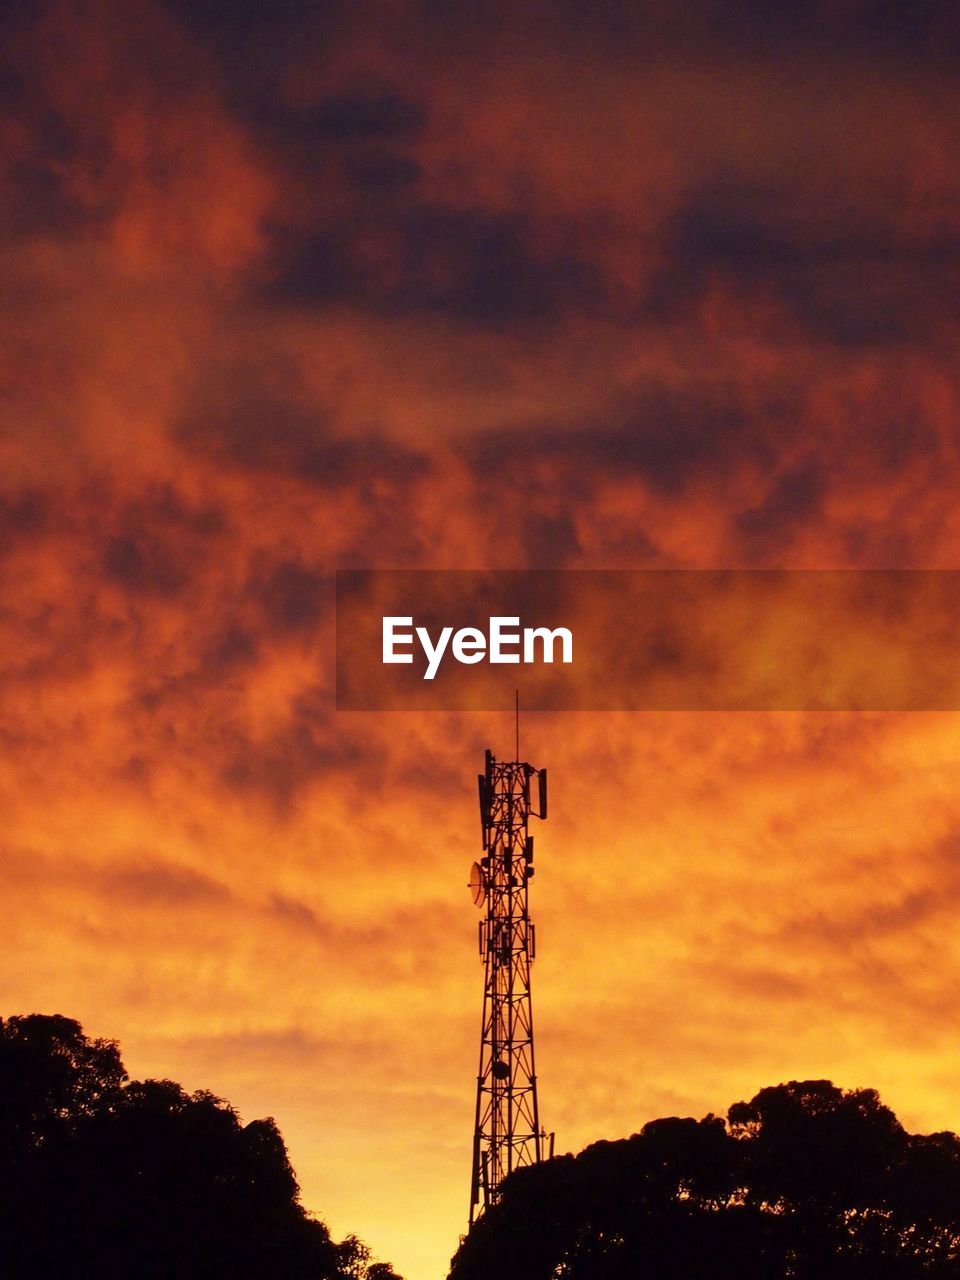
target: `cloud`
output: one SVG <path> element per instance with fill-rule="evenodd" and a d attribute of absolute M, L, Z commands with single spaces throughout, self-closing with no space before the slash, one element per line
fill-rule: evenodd
<path fill-rule="evenodd" d="M 795 175 L 788 184 L 772 189 L 752 189 L 748 186 L 708 187 L 688 198 L 672 215 L 665 229 L 665 263 L 653 280 L 647 302 L 653 314 L 668 318 L 699 299 L 720 281 L 743 294 L 761 294 L 783 309 L 785 319 L 801 324 L 812 342 L 875 349 L 922 341 L 928 328 L 943 325 L 950 303 L 942 267 L 960 259 L 960 240 L 943 225 L 918 230 L 910 226 L 910 211 L 860 201 L 826 210 L 810 208 L 802 190 L 798 207 Z"/>
<path fill-rule="evenodd" d="M 227 365 L 215 363 L 204 369 L 188 404 L 175 426 L 176 436 L 186 447 L 241 469 L 290 475 L 314 486 L 334 488 L 368 484 L 378 479 L 397 484 L 411 481 L 429 468 L 425 455 L 394 440 L 368 432 L 358 438 L 338 435 L 329 409 L 312 401 L 305 393 L 300 375 L 292 362 L 280 360 L 280 367 L 270 367 L 262 360 L 257 363 L 242 361 Z"/>
<path fill-rule="evenodd" d="M 771 397 L 759 408 L 732 383 L 687 385 L 680 389 L 654 385 L 617 396 L 598 408 L 593 420 L 528 424 L 476 434 L 463 448 L 481 483 L 484 470 L 494 478 L 506 468 L 515 476 L 548 468 L 548 481 L 539 481 L 542 488 L 575 491 L 592 479 L 638 476 L 654 489 L 676 498 L 693 480 L 708 478 L 717 481 L 745 466 L 769 465 L 775 455 L 777 436 L 787 432 L 798 410 L 788 397 Z"/>
<path fill-rule="evenodd" d="M 332 602 L 332 580 L 328 574 L 306 568 L 296 559 L 286 559 L 270 567 L 256 570 L 257 578 L 251 589 L 269 625 L 278 632 L 287 632 L 314 629 Z"/>
<path fill-rule="evenodd" d="M 277 267 L 264 292 L 271 301 L 305 305 L 345 303 L 392 317 L 423 315 L 441 317 L 482 328 L 535 323 L 549 325 L 568 314 L 599 309 L 606 293 L 598 267 L 575 249 L 553 248 L 539 244 L 538 229 L 519 214 L 413 202 L 380 220 L 357 224 L 354 218 L 299 236 L 288 226 L 279 225 L 275 233 Z M 409 171 L 401 167 L 404 180 Z"/>
<path fill-rule="evenodd" d="M 40 490 L 29 489 L 11 493 L 0 493 L 0 554 L 11 551 L 18 541 L 41 537 L 49 527 L 50 519 L 49 496 Z"/>
<path fill-rule="evenodd" d="M 339 732 L 327 696 L 307 693 L 296 696 L 287 716 L 261 736 L 237 731 L 220 747 L 220 769 L 223 782 L 233 793 L 256 800 L 267 800 L 278 816 L 282 816 L 309 785 L 321 779 L 329 782 L 334 776 L 346 780 L 359 769 L 370 765 L 383 752 L 380 744 L 346 737 Z"/>
<path fill-rule="evenodd" d="M 277 111 L 266 123 L 270 129 L 296 141 L 310 142 L 327 138 L 337 142 L 361 139 L 379 139 L 415 136 L 422 131 L 426 122 L 426 111 L 422 102 L 406 97 L 395 89 L 386 87 L 368 92 L 340 92 L 327 95 L 314 105 L 300 109 L 288 108 L 286 112 Z"/>
<path fill-rule="evenodd" d="M 498 713 L 336 713 L 330 575 L 339 567 L 953 567 L 960 536 L 956 303 L 956 6 L 582 3 L 338 5 L 329 2 L 22 5 L 8 27 L 0 236 L 3 430 L 0 440 L 0 804 L 4 813 L 5 985 L 11 1009 L 57 1008 L 122 1041 L 133 1071 L 216 1089 L 249 1114 L 278 1114 L 309 1204 L 388 1255 L 411 1280 L 439 1274 L 462 1227 L 482 977 L 466 880 L 479 843 L 474 777 L 486 746 L 511 751 L 513 723 Z M 877 1087 L 915 1127 L 956 1127 L 951 1010 L 955 725 L 951 716 L 523 715 L 520 750 L 551 769 L 551 819 L 537 836 L 535 993 L 543 1115 L 564 1148 L 631 1131 L 664 1109 L 703 1113 L 780 1078 L 828 1077 Z M 684 630 L 652 627 L 647 662 L 668 676 L 690 651 Z"/>
<path fill-rule="evenodd" d="M 794 530 L 813 521 L 822 514 L 826 485 L 821 467 L 812 459 L 808 458 L 788 470 L 778 478 L 760 503 L 738 514 L 735 518 L 735 527 L 747 544 L 765 554 L 788 547 Z"/>
<path fill-rule="evenodd" d="M 98 888 L 109 899 L 129 904 L 137 908 L 166 910 L 197 906 L 206 907 L 229 900 L 231 896 L 228 887 L 190 868 L 148 861 L 133 861 L 124 865 L 103 871 Z"/>

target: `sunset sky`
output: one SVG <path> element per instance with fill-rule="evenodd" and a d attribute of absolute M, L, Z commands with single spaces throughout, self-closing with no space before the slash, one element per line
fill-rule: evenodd
<path fill-rule="evenodd" d="M 431 2 L 29 0 L 4 14 L 0 477 L 0 966 L 4 1013 L 63 1013 L 120 1042 L 129 1071 L 221 1093 L 248 1118 L 276 1116 L 309 1206 L 340 1236 L 355 1231 L 409 1280 L 441 1280 L 466 1223 L 482 979 L 467 873 L 480 848 L 475 779 L 485 747 L 511 754 L 509 715 L 335 711 L 333 578 L 337 568 L 960 568 L 960 15 L 939 0 Z M 561 1152 L 636 1131 L 653 1116 L 715 1112 L 767 1085 L 805 1076 L 876 1089 L 910 1129 L 960 1129 L 960 713 L 531 713 L 521 754 L 551 772 L 551 820 L 537 831 L 535 1010 L 541 1113 Z"/>

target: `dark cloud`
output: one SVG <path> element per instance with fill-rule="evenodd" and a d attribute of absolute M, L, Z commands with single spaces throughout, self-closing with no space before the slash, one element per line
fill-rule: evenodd
<path fill-rule="evenodd" d="M 229 626 L 211 642 L 202 666 L 205 673 L 217 672 L 223 675 L 240 667 L 254 664 L 258 659 L 260 650 L 256 636 L 249 630 L 237 624 Z"/>
<path fill-rule="evenodd" d="M 252 135 L 292 188 L 284 203 L 295 212 L 294 226 L 282 225 L 278 234 L 281 242 L 320 232 L 328 214 L 330 192 L 344 186 L 366 200 L 392 200 L 406 192 L 422 175 L 414 150 L 429 118 L 426 102 L 406 95 L 389 82 L 322 92 L 316 101 L 294 106 L 283 97 L 272 81 L 240 105 L 240 112 Z M 342 250 L 345 236 L 334 236 Z"/>
<path fill-rule="evenodd" d="M 272 1029 L 246 1031 L 191 1034 L 181 1042 L 191 1055 L 211 1063 L 229 1061 L 255 1064 L 273 1077 L 279 1063 L 283 1071 L 303 1065 L 314 1077 L 321 1062 L 328 1071 L 342 1068 L 345 1053 L 350 1052 L 353 1069 L 382 1059 L 389 1053 L 389 1044 L 368 1033 L 358 1044 L 352 1039 L 348 1050 L 341 1035 L 331 1034 L 327 1037 L 310 1033 L 297 1023 Z"/>
<path fill-rule="evenodd" d="M 168 5 L 206 39 L 238 78 L 250 62 L 275 68 L 302 56 L 304 46 L 321 48 L 365 41 L 388 44 L 411 58 L 427 49 L 446 55 L 483 50 L 488 54 L 518 47 L 600 54 L 616 58 L 720 48 L 731 51 L 811 53 L 924 58 L 945 62 L 960 36 L 960 19 L 951 0 L 857 0 L 851 4 L 832 6 L 813 0 L 685 0 L 681 3 L 638 3 L 634 0 L 596 0 L 588 6 L 573 0 L 528 0 L 522 7 L 509 0 L 489 0 L 481 5 L 468 0 L 409 0 L 401 6 L 369 4 L 352 8 L 329 0 L 281 0 L 267 7 L 247 0 L 234 6 L 220 0 L 168 0 Z"/>
<path fill-rule="evenodd" d="M 960 265 L 960 237 L 938 231 L 913 236 L 897 223 L 903 209 L 845 208 L 821 203 L 815 217 L 798 214 L 792 192 L 761 190 L 740 184 L 706 187 L 687 199 L 665 226 L 665 264 L 650 284 L 645 307 L 652 318 L 678 318 L 711 287 L 719 282 L 747 297 L 758 296 L 777 303 L 808 331 L 810 338 L 844 347 L 868 347 L 921 341 L 935 325 L 953 314 L 952 275 Z"/>
<path fill-rule="evenodd" d="M 229 901 L 234 896 L 226 884 L 187 866 L 171 862 L 143 851 L 131 850 L 120 860 L 101 867 L 94 867 L 75 860 L 59 878 L 89 894 L 103 897 L 105 901 L 125 907 L 170 910 L 195 906 L 207 908 Z M 28 887 L 50 883 L 57 878 L 52 869 L 52 859 L 37 849 L 8 848 L 3 851 L 4 878 L 7 884 L 22 884 Z"/>
<path fill-rule="evenodd" d="M 298 236 L 285 226 L 275 231 L 275 273 L 263 291 L 269 300 L 302 306 L 348 301 L 362 308 L 394 316 L 425 314 L 495 329 L 526 322 L 548 323 L 570 312 L 598 310 L 605 303 L 606 291 L 599 268 L 575 248 L 547 247 L 535 224 L 524 214 L 495 212 L 481 208 L 460 209 L 438 204 L 421 204 L 367 224 L 349 220 Z"/>
<path fill-rule="evenodd" d="M 20 541 L 38 536 L 45 532 L 50 524 L 50 498 L 44 493 L 34 488 L 10 493 L 0 493 L 0 556 L 13 549 Z"/>
<path fill-rule="evenodd" d="M 166 527 L 181 535 L 205 538 L 219 534 L 226 529 L 226 518 L 222 509 L 214 504 L 192 505 L 171 483 L 157 483 L 149 486 L 140 497 L 128 507 L 128 516 L 133 519 Z"/>
<path fill-rule="evenodd" d="M 856 29 L 869 36 L 888 41 L 893 51 L 920 47 L 949 56 L 951 44 L 956 51 L 956 43 L 960 36 L 960 16 L 955 5 L 946 0 L 916 0 L 916 3 L 904 4 L 896 0 L 864 0 L 855 10 Z"/>
<path fill-rule="evenodd" d="M 312 909 L 300 900 L 278 893 L 270 894 L 268 906 L 269 911 L 282 919 L 321 937 L 331 937 L 333 930 L 328 922 L 322 921 Z"/>
<path fill-rule="evenodd" d="M 230 899 L 231 893 L 225 885 L 187 867 L 156 861 L 142 861 L 106 869 L 97 876 L 98 886 L 110 899 L 152 907 L 177 908 L 193 905 L 207 906 Z"/>
<path fill-rule="evenodd" d="M 821 515 L 826 488 L 822 465 L 812 459 L 807 459 L 785 472 L 775 480 L 762 502 L 736 515 L 734 522 L 737 533 L 751 550 L 763 554 L 787 549 L 795 532 Z"/>
<path fill-rule="evenodd" d="M 734 990 L 740 998 L 756 999 L 758 995 L 774 1002 L 792 1002 L 809 998 L 812 982 L 808 979 L 798 978 L 788 973 L 771 968 L 759 968 L 737 963 L 721 964 L 715 955 L 707 962 L 694 962 L 694 966 L 701 976 L 701 980 L 713 990 L 721 982 Z"/>
<path fill-rule="evenodd" d="M 176 596 L 188 586 L 209 549 L 208 544 L 226 529 L 222 511 L 213 506 L 192 507 L 171 484 L 150 485 L 138 498 L 125 503 L 115 519 L 108 519 L 111 530 L 101 553 L 101 567 L 108 578 L 134 595 Z"/>
<path fill-rule="evenodd" d="M 348 300 L 365 293 L 364 273 L 359 250 L 354 248 L 355 227 L 345 222 L 341 228 L 327 227 L 298 232 L 287 225 L 278 224 L 269 228 L 274 247 L 272 254 L 274 266 L 270 280 L 262 287 L 262 295 L 268 301 L 301 306 L 311 306 Z"/>
<path fill-rule="evenodd" d="M 402 191 L 422 177 L 422 170 L 417 161 L 408 156 L 382 148 L 376 148 L 348 154 L 342 160 L 342 172 L 347 181 L 362 194 L 370 196 L 395 194 Z"/>
<path fill-rule="evenodd" d="M 85 202 L 69 189 L 64 175 L 51 163 L 39 156 L 15 164 L 6 175 L 3 221 L 6 233 L 13 237 L 73 236 L 101 219 L 93 215 Z"/>
<path fill-rule="evenodd" d="M 473 436 L 464 449 L 476 472 L 516 476 L 535 467 L 550 472 L 547 489 L 582 493 L 592 478 L 640 476 L 655 489 L 667 494 L 679 494 L 693 478 L 722 479 L 746 463 L 769 468 L 775 459 L 777 437 L 790 431 L 797 419 L 798 403 L 788 395 L 770 396 L 760 407 L 733 384 L 697 387 L 691 383 L 683 390 L 654 386 L 621 398 L 598 412 L 596 421 L 572 425 L 560 423 L 495 430 Z"/>
<path fill-rule="evenodd" d="M 102 563 L 106 576 L 133 593 L 168 595 L 177 594 L 188 582 L 188 571 L 173 549 L 154 540 L 122 536 L 109 539 L 103 554 Z"/>
<path fill-rule="evenodd" d="M 314 689 L 295 698 L 285 723 L 262 737 L 254 737 L 241 731 L 232 733 L 224 743 L 220 773 L 223 782 L 231 792 L 258 801 L 266 801 L 277 816 L 287 813 L 313 781 L 333 773 L 345 779 L 373 761 L 383 749 L 350 739 L 337 724 L 326 694 Z"/>
<path fill-rule="evenodd" d="M 544 16 L 568 16 L 582 36 L 608 49 L 637 54 L 646 43 L 680 52 L 705 47 L 730 51 L 775 52 L 833 57 L 842 52 L 846 57 L 887 55 L 942 60 L 951 43 L 960 38 L 960 23 L 955 6 L 947 0 L 920 0 L 914 5 L 895 0 L 855 0 L 854 4 L 830 5 L 818 0 L 721 0 L 692 0 L 667 6 L 634 4 L 629 0 L 600 0 L 575 18 L 576 0 L 543 0 L 539 7 Z"/>
<path fill-rule="evenodd" d="M 709 0 L 701 4 L 686 3 L 678 6 L 675 30 L 679 41 L 701 38 L 715 46 L 745 48 L 757 52 L 782 48 L 819 50 L 825 54 L 838 51 L 873 50 L 891 41 L 895 49 L 907 40 L 916 48 L 952 26 L 950 6 L 941 0 L 921 0 L 915 5 L 903 5 L 894 0 L 863 0 L 844 6 L 827 6 L 816 0 L 782 0 L 773 6 L 764 0 Z"/>
<path fill-rule="evenodd" d="M 71 122 L 46 97 L 40 85 L 20 68 L 0 65 L 0 107 L 18 135 L 18 147 L 9 147 L 9 166 L 3 175 L 0 231 L 14 239 L 25 237 L 72 237 L 93 226 L 101 225 L 108 210 L 93 199 L 90 185 L 71 181 L 72 170 L 84 157 L 84 141 L 76 124 Z"/>
<path fill-rule="evenodd" d="M 321 139 L 341 141 L 406 138 L 420 134 L 426 123 L 427 113 L 423 104 L 390 87 L 368 92 L 341 92 L 328 95 L 312 106 L 305 108 L 277 108 L 273 118 L 267 122 L 271 129 L 299 140 L 310 141 Z"/>
<path fill-rule="evenodd" d="M 298 372 L 282 360 L 283 368 L 262 369 L 244 361 L 227 366 L 215 364 L 205 370 L 174 430 L 178 440 L 192 450 L 207 453 L 225 463 L 246 470 L 291 475 L 318 487 L 358 486 L 361 490 L 378 481 L 405 484 L 428 470 L 427 459 L 418 452 L 371 430 L 359 437 L 337 436 L 331 413 L 304 394 Z"/>
<path fill-rule="evenodd" d="M 276 632 L 295 632 L 314 629 L 333 602 L 333 577 L 318 570 L 305 568 L 299 560 L 285 560 L 266 571 L 258 571 L 250 589 L 269 627 Z"/>
<path fill-rule="evenodd" d="M 554 515 L 541 514 L 535 511 L 524 511 L 521 520 L 524 563 L 537 567 L 548 568 L 562 566 L 574 557 L 580 549 L 575 522 L 571 514 L 565 513 Z"/>
<path fill-rule="evenodd" d="M 947 910 L 955 908 L 958 897 L 957 884 L 936 883 L 901 895 L 891 903 L 870 902 L 857 912 L 844 915 L 809 914 L 790 922 L 782 931 L 785 938 L 793 945 L 799 940 L 818 939 L 848 952 L 853 941 L 863 946 L 882 940 L 886 935 L 915 931 Z"/>
<path fill-rule="evenodd" d="M 922 375 L 886 360 L 877 374 L 877 393 L 870 403 L 861 407 L 856 422 L 862 437 L 860 444 L 865 453 L 868 449 L 881 472 L 895 475 L 914 459 L 924 459 L 934 466 L 941 453 L 941 436 L 934 416 L 922 393 Z"/>
<path fill-rule="evenodd" d="M 302 56 L 305 48 L 322 49 L 335 40 L 344 18 L 344 6 L 337 0 L 272 0 L 269 5 L 257 0 L 165 0 L 165 7 L 215 54 L 232 80 L 234 89 L 264 82 L 277 85 L 282 67 Z"/>

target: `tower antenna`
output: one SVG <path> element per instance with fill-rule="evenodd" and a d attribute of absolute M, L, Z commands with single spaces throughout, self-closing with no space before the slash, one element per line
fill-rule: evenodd
<path fill-rule="evenodd" d="M 475 1119 L 469 1220 L 471 1226 L 483 1212 L 498 1201 L 503 1180 L 516 1168 L 539 1163 L 546 1154 L 553 1155 L 553 1135 L 546 1135 L 540 1124 L 535 1066 L 530 974 L 535 954 L 535 929 L 529 917 L 529 883 L 533 876 L 534 841 L 528 830 L 530 817 L 547 817 L 547 773 L 519 759 L 519 691 L 515 702 L 517 759 L 499 762 L 487 749 L 484 772 L 478 776 L 483 852 L 479 862 L 472 865 L 470 887 L 483 915 L 479 924 L 479 949 L 484 965 L 484 995 Z M 534 778 L 537 782 L 535 800 L 532 795 Z"/>

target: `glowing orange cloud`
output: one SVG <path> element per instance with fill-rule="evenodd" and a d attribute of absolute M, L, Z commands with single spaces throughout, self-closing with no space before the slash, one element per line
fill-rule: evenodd
<path fill-rule="evenodd" d="M 243 5 L 223 23 L 218 6 L 55 3 L 11 26 L 2 183 L 4 430 L 0 439 L 0 790 L 6 1012 L 62 1012 L 121 1042 L 129 1070 L 223 1093 L 246 1116 L 275 1115 L 310 1206 L 340 1235 L 355 1230 L 411 1280 L 439 1278 L 465 1224 L 481 985 L 467 875 L 478 846 L 474 777 L 485 746 L 509 750 L 510 718 L 484 713 L 337 714 L 333 698 L 335 568 L 955 568 L 958 554 L 955 236 L 957 72 L 936 55 L 947 19 L 931 15 L 905 50 L 847 9 L 818 38 L 775 23 L 758 35 L 712 5 L 680 10 L 669 31 L 609 0 L 588 11 L 558 2 L 484 23 L 453 4 L 441 19 L 405 3 L 298 23 L 283 7 L 266 32 Z M 953 714 L 677 714 L 531 715 L 522 722 L 522 754 L 551 769 L 552 817 L 538 838 L 534 996 L 542 1111 L 562 1151 L 672 1112 L 702 1114 L 785 1078 L 819 1077 L 878 1088 L 909 1129 L 955 1127 L 957 724 Z"/>

